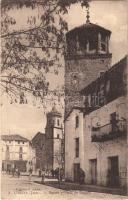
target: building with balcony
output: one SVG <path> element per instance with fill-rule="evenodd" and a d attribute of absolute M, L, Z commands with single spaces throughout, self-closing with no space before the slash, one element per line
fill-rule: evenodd
<path fill-rule="evenodd" d="M 116 64 L 90 84 L 83 90 L 81 92 L 85 97 L 85 107 L 84 116 L 85 120 L 84 128 L 86 136 L 85 139 L 85 149 L 86 154 L 85 159 L 85 170 L 87 175 L 86 180 L 88 183 L 114 187 L 126 187 L 127 173 L 127 115 L 126 111 L 127 89 L 127 56 L 126 56 Z"/>
<path fill-rule="evenodd" d="M 120 119 L 122 120 L 118 120 L 114 122 L 116 123 L 112 122 L 111 122 L 102 126 L 100 126 L 92 127 L 92 135 L 91 133 L 92 142 L 101 142 L 114 139 L 115 138 L 121 137 L 125 137 L 127 133 L 127 127 L 126 120 L 124 119 Z"/>
<path fill-rule="evenodd" d="M 126 188 L 127 184 L 127 115 L 126 111 L 127 99 L 127 56 L 126 56 L 116 64 L 108 70 L 100 75 L 96 80 L 92 82 L 81 91 L 81 93 L 84 97 L 85 102 L 83 108 L 73 108 L 65 120 L 65 180 L 79 182 L 79 171 L 80 167 L 85 173 L 85 184 L 91 184 L 112 187 Z M 77 125 L 79 120 L 79 126 Z"/>
<path fill-rule="evenodd" d="M 3 135 L 1 136 L 2 150 L 2 170 L 5 171 L 11 171 L 12 169 L 18 167 L 21 172 L 25 172 L 29 170 L 30 167 L 32 167 L 34 171 L 35 161 L 35 151 L 30 142 L 28 139 L 23 137 L 19 135 Z"/>

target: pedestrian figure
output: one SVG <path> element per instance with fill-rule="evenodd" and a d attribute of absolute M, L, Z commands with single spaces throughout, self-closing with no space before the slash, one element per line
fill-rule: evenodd
<path fill-rule="evenodd" d="M 44 184 L 45 178 L 45 170 L 43 168 L 42 171 L 41 175 L 42 179 L 41 180 L 42 184 Z"/>
<path fill-rule="evenodd" d="M 12 168 L 12 176 L 14 177 L 15 172 L 15 168 Z"/>
<path fill-rule="evenodd" d="M 29 170 L 29 180 L 31 180 L 32 173 L 33 171 L 31 167 Z"/>
<path fill-rule="evenodd" d="M 61 167 L 60 172 L 60 181 L 62 181 L 63 177 L 63 169 Z"/>
<path fill-rule="evenodd" d="M 112 170 L 108 169 L 107 178 L 107 186 L 111 186 L 111 171 Z"/>
<path fill-rule="evenodd" d="M 80 184 L 84 184 L 85 180 L 85 173 L 80 167 L 79 174 L 79 182 Z"/>
<path fill-rule="evenodd" d="M 16 166 L 15 173 L 17 177 L 18 175 L 18 168 Z"/>
<path fill-rule="evenodd" d="M 8 170 L 10 176 L 10 167 Z"/>
<path fill-rule="evenodd" d="M 41 169 L 39 169 L 39 177 L 41 177 Z"/>
<path fill-rule="evenodd" d="M 18 170 L 17 175 L 19 179 L 20 176 L 20 171 L 18 167 Z"/>
<path fill-rule="evenodd" d="M 59 182 L 59 168 L 56 168 L 54 173 L 55 173 L 56 180 L 57 178 Z"/>
<path fill-rule="evenodd" d="M 53 169 L 52 168 L 51 172 L 53 179 L 55 174 L 55 173 Z"/>

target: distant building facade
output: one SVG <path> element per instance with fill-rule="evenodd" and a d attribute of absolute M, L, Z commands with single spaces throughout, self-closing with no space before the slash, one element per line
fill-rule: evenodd
<path fill-rule="evenodd" d="M 127 184 L 127 115 L 126 111 L 127 99 L 127 61 L 128 57 L 127 56 L 112 67 L 94 81 L 84 88 L 81 92 L 84 97 L 85 101 L 84 108 L 74 107 L 65 120 L 65 178 L 70 181 L 79 182 L 79 169 L 82 168 L 85 173 L 85 183 L 90 184 L 113 187 L 117 187 L 126 188 Z"/>
<path fill-rule="evenodd" d="M 13 168 L 19 168 L 21 172 L 25 172 L 29 170 L 30 166 L 34 171 L 35 159 L 35 151 L 31 145 L 30 141 L 27 139 L 19 135 L 3 135 L 1 136 L 2 148 L 2 170 L 5 171 L 9 171 Z"/>
<path fill-rule="evenodd" d="M 44 169 L 46 166 L 45 167 L 46 163 L 46 144 L 45 146 L 46 142 L 46 138 L 44 133 L 39 132 L 33 137 L 32 142 L 32 144 L 35 149 L 36 163 L 35 167 L 37 171 L 39 169 Z"/>
<path fill-rule="evenodd" d="M 62 120 L 62 114 L 58 112 L 54 105 L 54 108 L 53 106 L 52 111 L 47 114 L 47 122 L 45 130 L 46 138 L 46 169 L 50 170 L 54 170 L 59 167 L 62 167 L 64 160 L 64 152 L 63 145 L 64 147 L 63 137 Z"/>

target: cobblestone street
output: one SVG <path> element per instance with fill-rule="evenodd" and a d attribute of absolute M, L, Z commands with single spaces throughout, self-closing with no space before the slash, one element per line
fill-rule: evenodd
<path fill-rule="evenodd" d="M 81 199 L 90 200 L 100 200 L 104 199 L 108 200 L 123 200 L 128 199 L 127 197 L 123 196 L 115 195 L 100 193 L 84 191 L 80 191 L 76 190 L 74 191 L 72 190 L 68 191 L 60 189 L 59 189 L 45 185 L 43 185 L 35 182 L 39 182 L 41 180 L 37 177 L 32 177 L 31 182 L 28 178 L 28 176 L 22 176 L 18 179 L 17 177 L 13 177 L 6 175 L 2 175 L 2 198 L 0 199 L 13 200 L 28 200 L 32 199 L 41 200 L 48 200 L 46 199 L 55 200 L 72 200 L 70 199 L 77 200 L 83 200 Z"/>

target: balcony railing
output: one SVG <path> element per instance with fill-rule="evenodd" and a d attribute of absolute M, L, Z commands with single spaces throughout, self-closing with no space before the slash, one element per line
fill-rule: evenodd
<path fill-rule="evenodd" d="M 110 123 L 103 126 L 97 127 L 92 127 L 92 133 L 91 138 L 92 136 L 92 142 L 100 142 L 104 141 L 111 140 L 118 137 L 126 136 L 127 132 L 127 124 L 125 120 L 119 120 L 115 123 Z"/>

